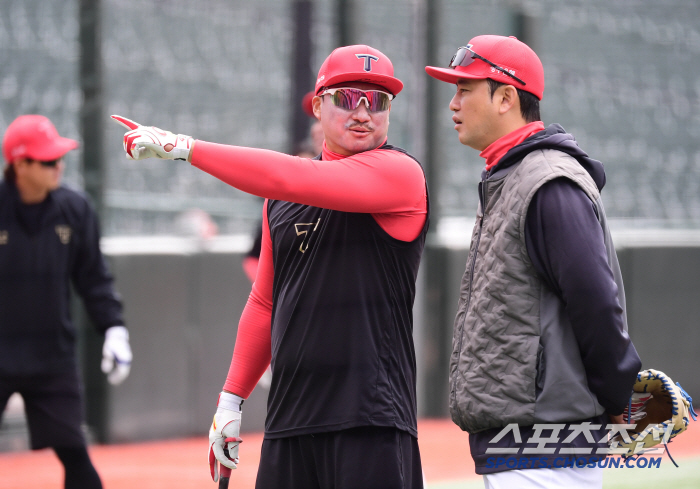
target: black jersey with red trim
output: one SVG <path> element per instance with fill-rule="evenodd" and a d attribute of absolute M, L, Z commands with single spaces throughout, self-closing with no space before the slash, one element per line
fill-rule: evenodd
<path fill-rule="evenodd" d="M 412 311 L 415 294 L 415 284 L 429 222 L 427 218 L 419 237 L 408 243 L 388 235 L 370 214 L 339 211 L 282 201 L 269 200 L 267 210 L 274 265 L 273 304 L 271 330 L 272 366 L 272 383 L 269 396 L 265 438 L 273 438 L 339 430 L 359 426 L 387 426 L 404 430 L 416 437 L 416 371 Z M 385 144 L 382 149 L 404 151 Z"/>

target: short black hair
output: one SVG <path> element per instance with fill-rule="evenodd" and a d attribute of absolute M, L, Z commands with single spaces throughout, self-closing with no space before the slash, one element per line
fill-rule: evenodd
<path fill-rule="evenodd" d="M 16 174 L 15 169 L 13 164 L 6 164 L 4 171 L 4 179 L 5 181 L 14 183 L 16 180 Z"/>
<path fill-rule="evenodd" d="M 529 92 L 520 89 L 515 86 L 519 98 L 521 115 L 527 123 L 535 122 L 541 120 L 539 100 L 536 96 Z M 501 86 L 507 85 L 504 83 L 498 82 L 489 78 L 486 79 L 488 84 L 491 97 L 492 97 L 497 89 Z"/>

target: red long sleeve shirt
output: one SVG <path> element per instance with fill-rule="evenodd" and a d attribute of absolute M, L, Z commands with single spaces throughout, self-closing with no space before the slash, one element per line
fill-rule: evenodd
<path fill-rule="evenodd" d="M 427 219 L 427 198 L 424 174 L 418 163 L 408 156 L 395 150 L 377 149 L 360 153 L 347 157 L 329 151 L 324 144 L 322 160 L 307 159 L 267 150 L 223 145 L 201 141 L 196 141 L 191 160 L 194 166 L 243 191 L 268 199 L 280 200 L 346 212 L 369 213 L 390 236 L 402 241 L 411 241 L 419 235 Z M 244 398 L 248 397 L 271 361 L 271 338 L 272 290 L 274 272 L 266 202 L 263 211 L 263 236 L 258 273 L 247 303 L 240 320 L 232 361 L 224 388 Z"/>

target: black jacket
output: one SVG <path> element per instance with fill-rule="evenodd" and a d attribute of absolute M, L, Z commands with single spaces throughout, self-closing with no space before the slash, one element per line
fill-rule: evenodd
<path fill-rule="evenodd" d="M 76 331 L 70 316 L 70 283 L 83 299 L 89 315 L 98 329 L 103 332 L 109 327 L 123 324 L 121 301 L 113 288 L 113 281 L 99 247 L 99 227 L 96 214 L 85 196 L 63 186 L 50 193 L 45 201 L 36 205 L 22 205 L 15 184 L 3 181 L 0 185 L 0 375 L 29 375 L 73 368 L 75 364 Z"/>

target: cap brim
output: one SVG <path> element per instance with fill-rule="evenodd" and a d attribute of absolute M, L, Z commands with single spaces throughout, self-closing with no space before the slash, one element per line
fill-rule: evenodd
<path fill-rule="evenodd" d="M 78 141 L 72 139 L 60 137 L 52 142 L 52 144 L 43 146 L 37 150 L 31 151 L 30 155 L 28 151 L 28 156 L 33 159 L 45 161 L 48 161 L 60 158 L 70 151 L 77 148 L 79 145 Z"/>
<path fill-rule="evenodd" d="M 344 73 L 331 77 L 324 81 L 323 86 L 327 87 L 336 85 L 347 82 L 356 82 L 369 83 L 381 86 L 395 96 L 403 89 L 403 83 L 398 79 L 388 75 L 377 74 L 365 72 L 352 72 L 348 73 Z"/>
<path fill-rule="evenodd" d="M 426 66 L 425 71 L 432 77 L 444 82 L 455 84 L 461 79 L 484 79 L 489 78 L 481 74 L 475 74 L 463 71 L 459 71 L 453 68 L 442 68 L 430 66 Z"/>

